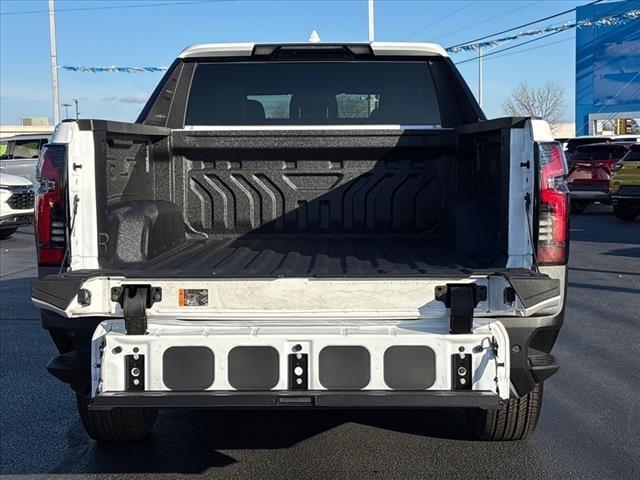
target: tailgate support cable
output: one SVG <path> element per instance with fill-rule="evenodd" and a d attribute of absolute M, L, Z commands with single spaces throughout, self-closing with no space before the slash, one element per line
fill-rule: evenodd
<path fill-rule="evenodd" d="M 532 269 L 537 272 L 539 271 L 535 241 L 532 224 L 533 222 L 533 215 L 531 211 L 531 197 L 528 191 L 525 195 L 525 210 L 527 214 L 525 219 L 529 241 L 531 246 L 532 264 Z"/>
<path fill-rule="evenodd" d="M 71 246 L 71 238 L 74 230 L 78 209 L 79 198 L 77 194 L 73 197 L 73 206 L 71 214 L 71 218 L 70 227 L 68 231 L 64 254 L 58 273 L 60 276 L 66 266 L 67 261 L 69 257 Z"/>

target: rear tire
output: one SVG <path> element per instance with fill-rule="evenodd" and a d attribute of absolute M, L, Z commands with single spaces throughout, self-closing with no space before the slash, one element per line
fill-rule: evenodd
<path fill-rule="evenodd" d="M 77 402 L 78 411 L 87 434 L 92 438 L 101 442 L 120 442 L 141 440 L 149 434 L 157 418 L 157 410 L 141 408 L 116 408 L 109 410 L 89 410 L 87 398 L 77 395 Z"/>
<path fill-rule="evenodd" d="M 467 424 L 478 439 L 490 441 L 507 441 L 524 439 L 529 433 L 534 431 L 539 417 L 542 404 L 543 388 L 542 384 L 536 384 L 533 390 L 523 397 L 509 399 L 502 410 L 467 410 Z"/>
<path fill-rule="evenodd" d="M 613 210 L 615 216 L 619 219 L 623 221 L 633 221 L 640 213 L 640 209 L 635 209 L 631 207 L 627 206 L 619 205 L 614 205 Z"/>
<path fill-rule="evenodd" d="M 4 229 L 0 230 L 0 240 L 9 238 L 11 236 L 17 231 L 17 228 L 11 228 L 7 229 Z"/>
<path fill-rule="evenodd" d="M 583 213 L 585 210 L 589 202 L 577 200 L 573 200 L 572 202 L 571 200 L 571 212 L 574 213 Z"/>

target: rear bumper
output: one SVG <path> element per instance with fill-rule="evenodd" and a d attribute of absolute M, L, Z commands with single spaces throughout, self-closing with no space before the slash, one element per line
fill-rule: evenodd
<path fill-rule="evenodd" d="M 0 218 L 0 228 L 14 228 L 27 225 L 31 225 L 33 222 L 33 211 L 28 211 L 25 213 L 11 213 L 4 216 Z"/>
<path fill-rule="evenodd" d="M 562 324 L 563 312 L 559 314 L 519 317 L 502 317 L 498 319 L 506 331 L 508 338 L 507 348 L 499 349 L 503 352 L 509 352 L 507 367 L 507 385 L 500 389 L 501 396 L 509 395 L 514 396 L 525 396 L 535 385 L 547 379 L 559 369 L 550 353 Z M 45 328 L 58 334 L 63 333 L 73 340 L 75 357 L 74 362 L 70 362 L 68 358 L 50 363 L 50 371 L 57 377 L 69 383 L 78 394 L 89 396 L 96 391 L 96 384 L 92 385 L 92 380 L 99 380 L 101 372 L 96 372 L 93 366 L 100 362 L 91 348 L 92 340 L 96 341 L 95 333 L 100 324 L 109 318 L 93 316 L 65 318 L 50 311 L 43 311 L 42 321 Z M 169 395 L 172 399 L 175 392 L 182 396 L 189 392 L 177 392 L 163 386 L 160 382 L 164 383 L 161 372 L 156 371 L 154 375 L 156 383 L 147 385 L 143 392 L 124 391 L 124 366 L 115 364 L 111 372 L 114 372 L 113 381 L 123 383 L 118 385 L 112 383 L 113 387 L 101 391 L 119 398 L 107 401 L 124 401 L 121 397 L 138 396 L 142 394 L 144 398 L 158 394 L 162 396 Z M 398 336 L 390 333 L 393 329 L 376 320 L 368 321 L 358 320 L 358 324 L 376 325 L 375 331 L 370 331 L 375 337 L 379 347 L 378 353 L 372 352 L 372 359 L 377 358 L 378 365 L 382 362 L 385 349 L 389 346 L 400 344 Z M 124 354 L 128 343 L 136 346 L 141 350 L 142 345 L 150 341 L 155 345 L 147 345 L 146 348 L 158 346 L 163 348 L 147 350 L 156 353 L 152 363 L 162 365 L 162 354 L 168 347 L 176 345 L 176 341 L 169 339 L 165 345 L 159 345 L 151 334 L 139 339 L 136 335 L 118 336 L 118 342 L 111 347 L 121 347 Z M 234 400 L 240 401 L 248 389 L 241 391 L 232 391 L 228 385 L 217 383 L 202 394 L 207 398 L 212 395 L 227 398 L 231 395 Z M 438 356 L 446 361 L 451 361 L 445 356 L 440 357 L 442 351 L 442 343 L 438 341 L 438 346 L 423 337 L 418 331 L 416 322 L 409 322 L 411 336 L 420 337 L 418 345 L 431 346 Z M 287 329 L 286 343 L 310 340 L 307 336 L 310 332 L 305 328 L 301 331 L 301 324 L 296 324 L 294 328 Z M 372 340 L 363 338 L 361 334 L 352 334 L 345 323 L 346 335 L 341 342 L 342 345 L 358 345 L 358 342 L 366 342 L 367 349 Z M 219 351 L 215 356 L 216 364 L 222 365 L 215 378 L 221 379 L 229 377 L 227 371 L 222 366 L 229 353 L 230 348 Z M 51 280 L 50 284 L 55 284 L 51 291 L 62 297 L 60 306 L 61 310 L 69 305 L 61 286 L 66 284 Z M 251 388 L 252 391 L 260 390 L 268 397 L 274 395 L 278 398 L 288 387 L 285 382 L 269 390 Z M 421 393 L 431 395 L 451 388 L 451 383 L 443 377 L 441 383 L 432 385 L 432 389 Z M 203 346 L 208 345 L 210 336 L 215 333 L 211 330 L 199 336 L 198 345 Z M 372 384 L 359 393 L 374 392 L 385 388 L 379 381 L 376 385 Z M 463 336 L 456 335 L 454 350 L 448 349 L 448 354 L 457 353 Z M 73 297 L 82 283 L 69 285 L 69 299 Z M 321 390 L 323 385 L 309 383 L 309 392 Z M 286 364 L 282 363 L 281 377 L 286 383 L 287 369 Z M 203 324 L 200 322 L 188 322 L 184 323 L 179 321 L 176 325 L 185 326 Z M 441 332 L 448 338 L 448 323 L 442 326 Z M 476 385 L 474 393 L 488 389 L 480 385 Z M 552 275 L 555 278 L 564 271 L 564 267 L 546 267 L 561 269 L 560 273 L 556 272 Z M 284 355 L 285 351 L 280 349 L 286 344 L 272 345 Z M 256 339 L 252 332 L 245 332 L 245 338 Z M 312 350 L 317 351 L 326 345 L 315 344 Z M 35 297 L 43 285 L 33 289 Z M 392 394 L 403 393 L 395 390 L 384 390 Z M 217 348 L 213 345 L 212 351 L 219 349 L 220 343 L 216 340 Z M 332 336 L 342 337 L 343 335 L 337 331 Z M 523 298 L 529 299 L 532 294 L 530 291 L 528 296 L 523 294 Z M 443 369 L 448 370 L 444 362 L 440 361 Z M 521 285 L 516 282 L 514 288 L 520 289 Z M 169 406 L 173 400 L 163 400 Z M 382 373 L 375 373 L 378 377 L 382 378 Z M 248 345 L 244 339 L 241 344 Z M 215 405 L 219 405 L 219 401 L 215 400 Z M 328 393 L 335 393 L 335 388 Z M 261 327 L 260 334 L 265 331 Z M 270 342 L 265 340 L 262 345 Z M 188 342 L 192 347 L 194 342 Z M 314 400 L 313 405 L 319 405 Z M 322 390 L 323 395 L 328 392 Z M 379 327 L 384 327 L 379 332 Z M 381 338 L 386 340 L 381 343 Z M 561 284 L 560 290 L 564 290 Z M 312 359 L 312 363 L 318 361 Z"/>
<path fill-rule="evenodd" d="M 571 191 L 570 193 L 571 199 L 575 200 L 594 201 L 605 201 L 609 200 L 609 195 L 607 192 L 596 190 L 591 191 L 587 190 L 581 191 Z"/>
<path fill-rule="evenodd" d="M 630 195 L 626 195 L 610 194 L 610 198 L 613 205 L 636 206 L 640 207 L 640 196 Z"/>
<path fill-rule="evenodd" d="M 591 201 L 609 201 L 609 180 L 599 181 L 592 181 L 586 182 L 582 180 L 578 180 L 574 181 L 569 181 L 570 198 L 574 200 Z"/>
<path fill-rule="evenodd" d="M 143 406 L 192 407 L 370 407 L 496 407 L 498 398 L 509 398 L 509 341 L 503 326 L 496 321 L 477 326 L 472 333 L 454 335 L 448 333 L 448 323 L 435 321 L 415 322 L 340 322 L 268 324 L 246 326 L 236 322 L 209 322 L 204 326 L 188 322 L 149 325 L 148 335 L 128 335 L 123 333 L 122 322 L 110 320 L 100 324 L 93 337 L 92 365 L 92 390 L 97 407 L 109 408 L 110 402 L 139 403 Z"/>
<path fill-rule="evenodd" d="M 248 408 L 269 409 L 273 408 L 288 409 L 312 408 L 471 408 L 500 409 L 504 401 L 493 392 L 479 391 L 411 391 L 406 392 L 390 391 L 318 391 L 293 392 L 289 391 L 253 392 L 116 392 L 99 394 L 90 403 L 90 409 L 108 409 L 120 407 L 138 408 Z"/>
<path fill-rule="evenodd" d="M 511 347 L 510 356 L 510 379 L 512 387 L 512 396 L 523 396 L 530 392 L 536 384 L 544 382 L 558 371 L 559 367 L 551 353 L 564 319 L 564 309 L 558 315 L 524 318 L 500 319 L 508 333 Z"/>
<path fill-rule="evenodd" d="M 564 312 L 558 315 L 527 318 L 500 319 L 508 333 L 511 346 L 509 375 L 512 388 L 511 396 L 523 396 L 532 390 L 535 384 L 543 382 L 557 372 L 559 367 L 555 360 L 550 354 L 563 323 Z M 66 332 L 73 339 L 74 347 L 73 351 L 55 358 L 48 366 L 50 373 L 71 386 L 74 391 L 82 395 L 88 395 L 91 388 L 91 335 L 104 318 L 90 318 L 66 319 L 50 312 L 43 312 L 42 319 L 43 326 L 48 330 Z M 184 398 L 188 395 L 182 392 L 123 392 L 98 395 L 95 406 L 101 408 L 111 408 L 115 406 L 180 406 L 179 399 Z M 195 394 L 210 406 L 223 406 L 223 397 L 228 402 L 240 402 L 248 392 L 205 392 Z M 467 397 L 467 392 L 457 392 L 454 399 L 445 392 L 428 391 L 419 393 L 431 398 L 434 394 L 438 401 L 444 401 L 449 406 L 463 398 L 473 401 L 483 401 L 484 397 Z M 385 391 L 383 395 L 392 395 L 395 400 L 408 392 L 393 392 Z M 278 398 L 283 392 L 262 392 L 261 395 Z M 376 395 L 376 392 L 364 392 L 367 395 Z M 73 362 L 69 362 L 69 356 L 73 356 Z M 363 392 L 350 392 L 350 395 Z M 433 400 L 421 399 L 425 402 Z M 396 406 L 403 405 L 399 401 Z"/>

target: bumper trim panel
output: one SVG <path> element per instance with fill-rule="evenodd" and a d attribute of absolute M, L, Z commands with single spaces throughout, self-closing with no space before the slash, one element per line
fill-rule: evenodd
<path fill-rule="evenodd" d="M 95 410 L 117 408 L 265 408 L 445 408 L 475 408 L 500 409 L 504 403 L 496 393 L 486 391 L 321 391 L 315 390 L 302 393 L 298 391 L 218 391 L 196 392 L 107 392 L 97 395 L 90 403 L 90 408 Z"/>

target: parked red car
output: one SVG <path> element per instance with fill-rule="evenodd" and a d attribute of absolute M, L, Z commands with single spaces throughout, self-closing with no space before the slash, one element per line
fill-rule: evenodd
<path fill-rule="evenodd" d="M 577 146 L 569 162 L 568 183 L 571 195 L 571 206 L 573 212 L 582 212 L 591 203 L 597 201 L 604 203 L 609 203 L 609 183 L 613 164 L 619 161 L 627 152 L 629 148 L 635 142 L 613 142 L 611 143 L 599 143 Z"/>

